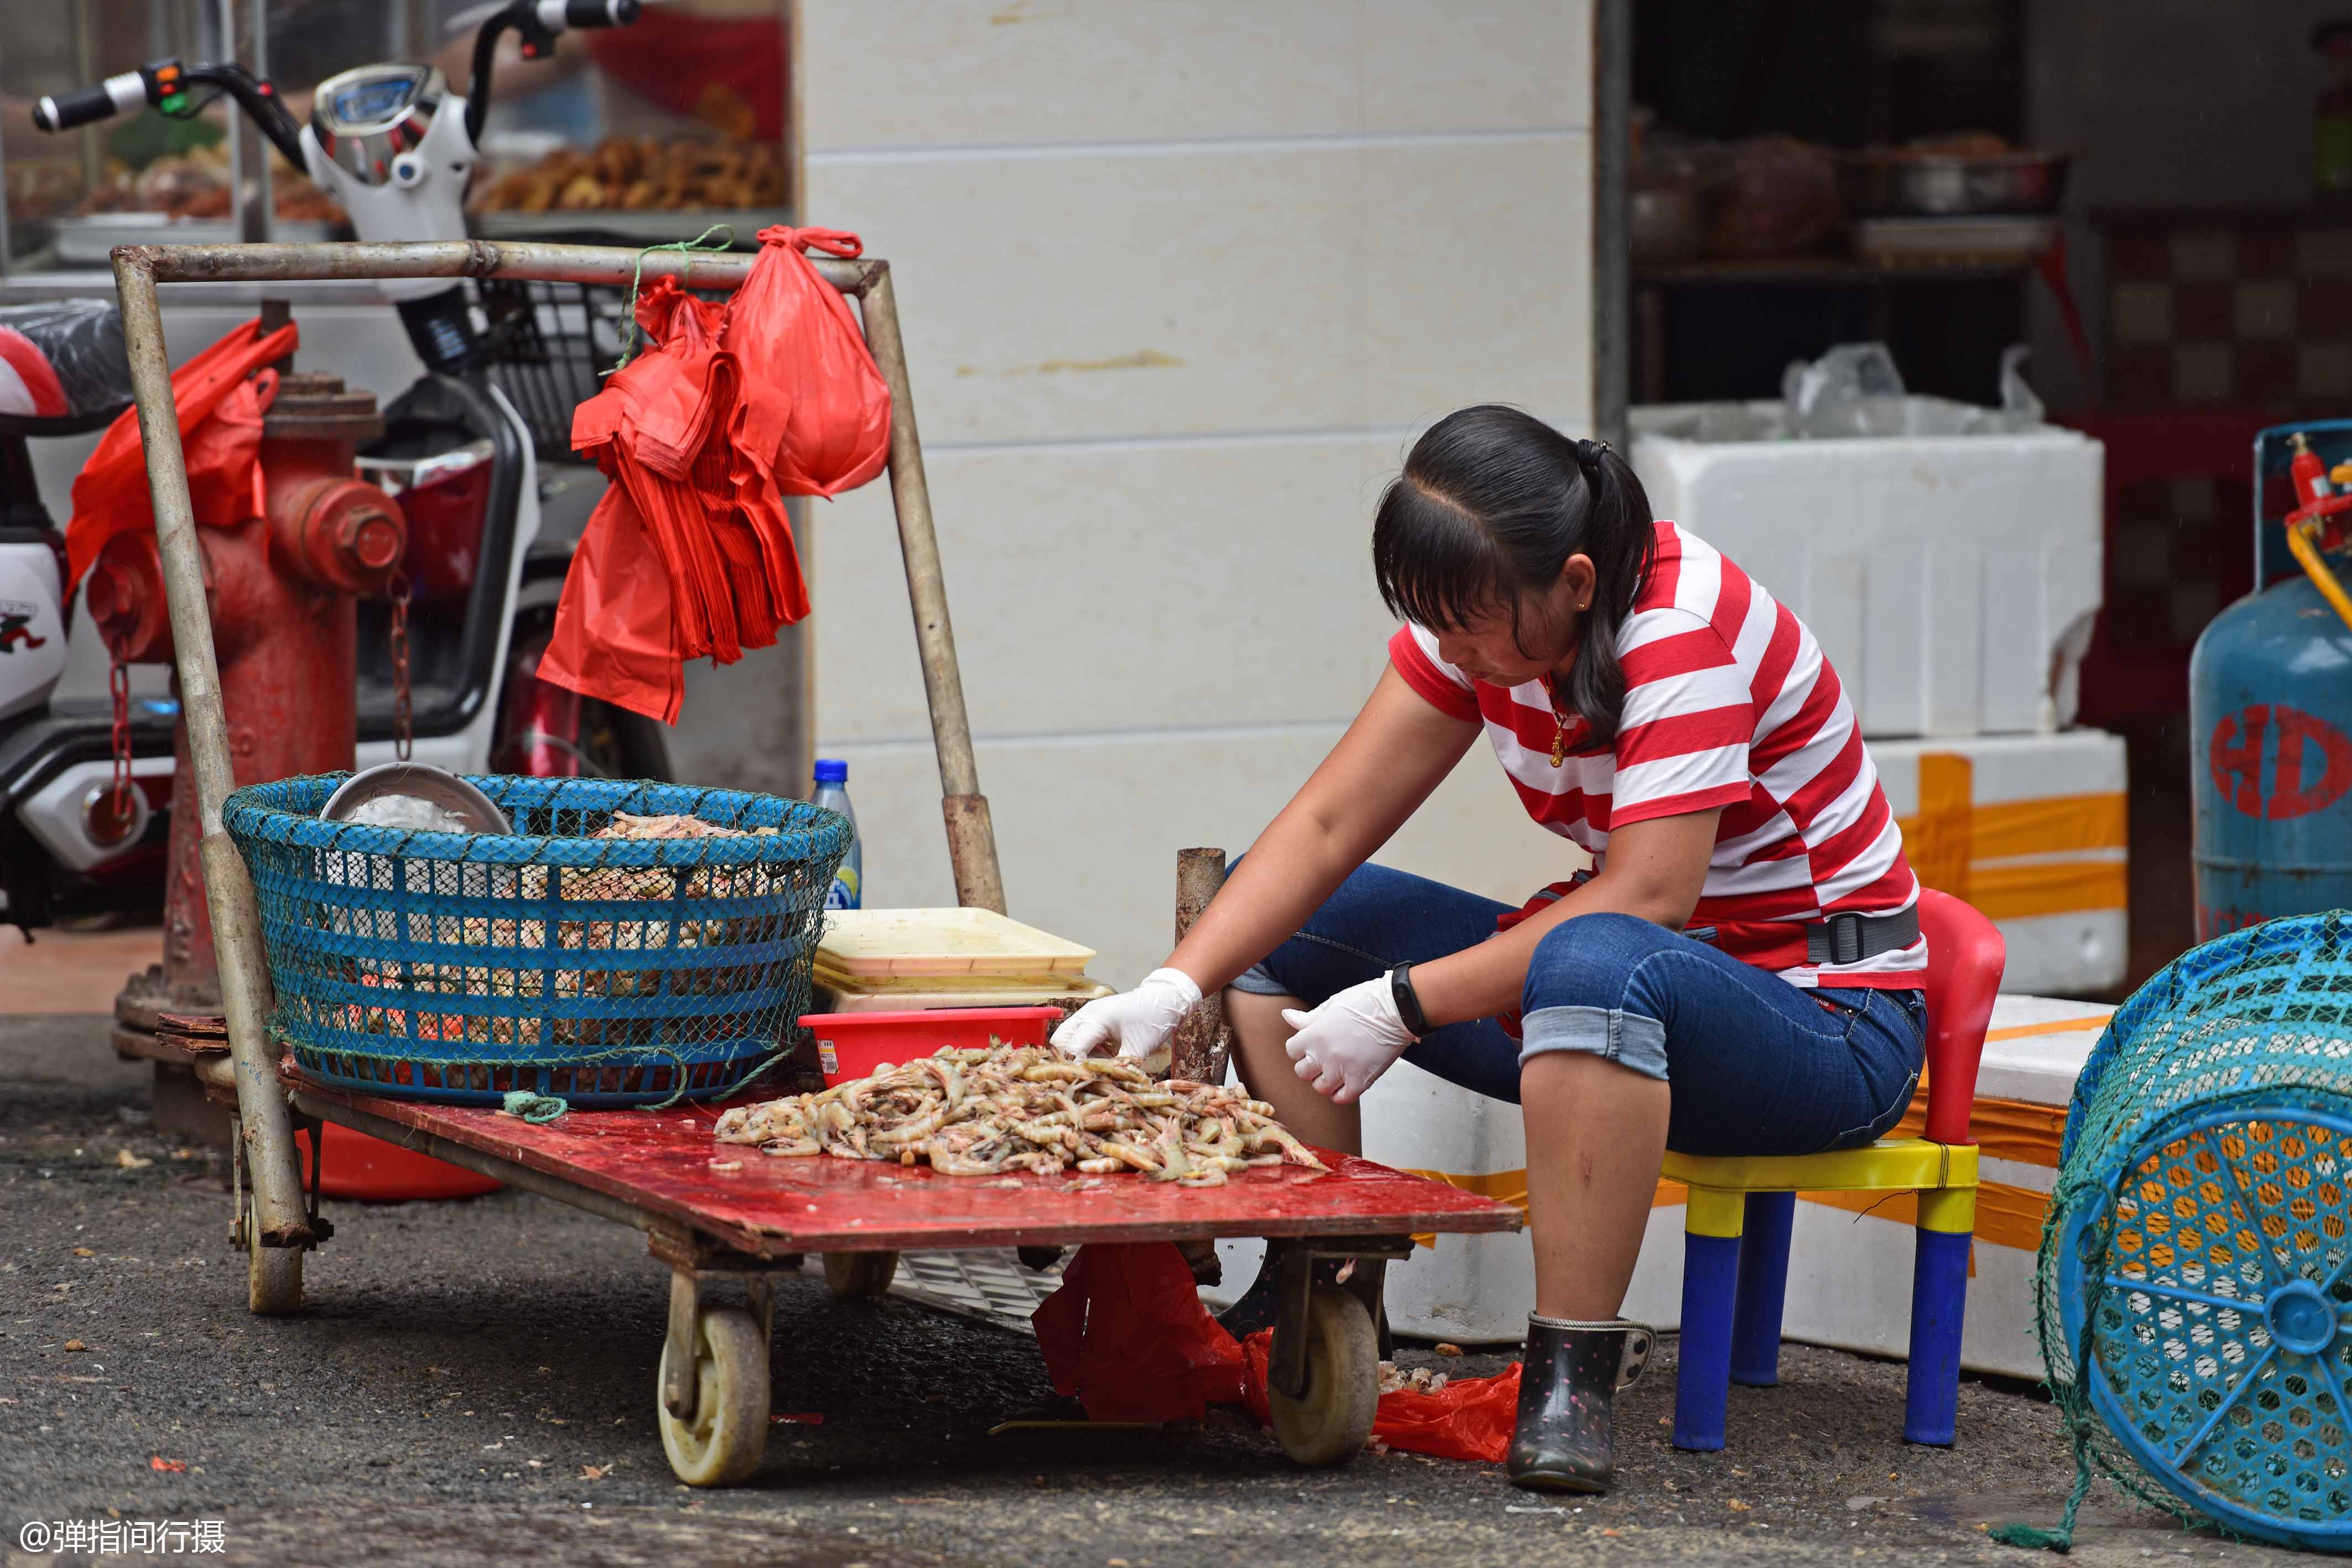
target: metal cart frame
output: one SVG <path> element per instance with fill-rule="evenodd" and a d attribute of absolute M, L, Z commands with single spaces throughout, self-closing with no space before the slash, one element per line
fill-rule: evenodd
<path fill-rule="evenodd" d="M 1043 1178 L 1013 1212 L 980 1213 L 940 1187 L 928 1201 L 878 1189 L 885 1176 L 856 1162 L 814 1161 L 811 1219 L 781 1226 L 697 1179 L 690 1166 L 709 1165 L 708 1133 L 643 1132 L 667 1168 L 644 1180 L 617 1178 L 566 1134 L 497 1120 L 495 1113 L 356 1096 L 304 1082 L 283 1068 L 268 1036 L 270 989 L 254 886 L 221 819 L 235 780 L 157 295 L 159 283 L 420 278 L 510 278 L 622 286 L 639 277 L 671 277 L 698 289 L 735 289 L 750 276 L 753 256 L 481 241 L 121 247 L 112 252 L 201 813 L 201 864 L 219 961 L 223 1019 L 168 1019 L 160 1043 L 190 1063 L 207 1092 L 236 1106 L 236 1233 L 249 1253 L 249 1309 L 268 1315 L 300 1306 L 302 1251 L 328 1237 L 299 1172 L 294 1124 L 335 1122 L 642 1229 L 672 1279 L 657 1416 L 674 1470 L 692 1485 L 730 1484 L 750 1475 L 764 1446 L 774 1273 L 819 1250 L 835 1290 L 872 1294 L 888 1286 L 899 1246 L 970 1247 L 1264 1235 L 1288 1239 L 1268 1382 L 1277 1436 L 1295 1459 L 1341 1463 L 1364 1445 L 1377 1397 L 1376 1322 L 1384 1263 L 1407 1254 L 1415 1233 L 1517 1229 L 1521 1218 L 1510 1207 L 1352 1158 L 1304 1188 L 1262 1170 L 1178 1209 L 1144 1191 L 1115 1210 L 1069 1198 Z M 811 258 L 823 279 L 857 302 L 865 337 L 893 398 L 888 470 L 941 779 L 943 815 L 960 904 L 1004 910 L 989 804 L 980 791 L 887 262 Z M 1187 851 L 1179 901 L 1179 932 L 1215 892 L 1223 855 Z M 1186 1033 L 1181 1069 L 1223 1077 L 1216 1019 L 1205 1009 Z M 577 1113 L 564 1120 L 624 1142 L 651 1125 L 625 1113 Z M 743 1305 L 706 1304 L 704 1285 L 725 1279 Z"/>

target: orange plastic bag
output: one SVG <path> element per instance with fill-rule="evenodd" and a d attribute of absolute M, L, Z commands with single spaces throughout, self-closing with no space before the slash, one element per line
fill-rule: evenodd
<path fill-rule="evenodd" d="M 276 392 L 276 376 L 254 373 L 297 350 L 299 335 L 291 322 L 263 338 L 257 319 L 239 326 L 184 363 L 171 379 L 195 518 L 204 525 L 232 526 L 262 513 L 259 458 L 261 419 Z M 72 485 L 72 516 L 67 529 L 69 595 L 109 541 L 120 533 L 154 528 L 144 457 L 134 407 L 115 419 Z"/>
<path fill-rule="evenodd" d="M 867 482 L 881 472 L 887 459 L 891 414 L 889 391 L 869 352 L 856 317 L 845 298 L 818 276 L 804 254 L 812 246 L 847 259 L 863 254 L 859 236 L 837 231 L 775 225 L 760 231 L 761 252 L 749 278 L 730 301 L 720 342 L 740 362 L 746 383 L 782 393 L 778 400 L 740 404 L 735 432 L 738 444 L 770 470 L 783 494 L 832 497 Z"/>
<path fill-rule="evenodd" d="M 1055 1391 L 1078 1397 L 1092 1420 L 1155 1422 L 1199 1420 L 1210 1404 L 1239 1403 L 1244 1397 L 1242 1348 L 1201 1304 L 1189 1266 L 1172 1243 L 1088 1244 L 1066 1265 L 1062 1286 L 1035 1310 L 1032 1319 Z"/>
<path fill-rule="evenodd" d="M 1514 1362 L 1504 1373 L 1490 1377 L 1453 1379 L 1434 1394 L 1402 1389 L 1381 1396 L 1371 1436 L 1390 1448 L 1457 1459 L 1500 1463 L 1507 1458 L 1516 1425 L 1521 1364 Z M 1266 1391 L 1273 1330 L 1262 1330 L 1244 1339 L 1245 1405 L 1261 1425 L 1272 1425 Z"/>
<path fill-rule="evenodd" d="M 616 486 L 608 490 L 583 530 L 564 587 L 551 640 L 537 666 L 537 677 L 573 691 L 594 695 L 627 709 L 675 724 L 682 703 L 682 676 L 671 631 L 671 598 L 667 570 L 625 491 Z"/>

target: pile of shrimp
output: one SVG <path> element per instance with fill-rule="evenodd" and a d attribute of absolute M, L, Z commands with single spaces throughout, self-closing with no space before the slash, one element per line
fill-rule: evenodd
<path fill-rule="evenodd" d="M 994 1176 L 1010 1172 L 1105 1174 L 1126 1171 L 1191 1186 L 1222 1186 L 1233 1172 L 1290 1163 L 1321 1172 L 1328 1167 L 1274 1119 L 1273 1108 L 1234 1089 L 1185 1081 L 1155 1082 L 1134 1062 L 1105 1059 L 1075 1061 L 1035 1046 L 1008 1047 L 994 1042 L 987 1049 L 951 1049 L 815 1093 L 733 1108 L 721 1114 L 714 1131 L 721 1142 L 756 1145 L 771 1155 L 922 1163 L 947 1176 Z"/>

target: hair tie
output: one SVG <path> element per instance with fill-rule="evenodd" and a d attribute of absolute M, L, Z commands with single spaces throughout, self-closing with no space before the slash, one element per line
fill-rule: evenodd
<path fill-rule="evenodd" d="M 1589 474 L 1598 469 L 1602 455 L 1612 449 L 1608 442 L 1579 438 L 1574 444 L 1580 469 Z"/>

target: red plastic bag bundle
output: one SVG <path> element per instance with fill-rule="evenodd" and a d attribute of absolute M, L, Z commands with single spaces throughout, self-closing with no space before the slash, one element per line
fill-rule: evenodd
<path fill-rule="evenodd" d="M 1157 1422 L 1201 1419 L 1209 1404 L 1239 1403 L 1243 1398 L 1241 1347 L 1201 1304 L 1189 1266 L 1172 1243 L 1085 1245 L 1066 1268 L 1063 1285 L 1033 1313 L 1033 1323 L 1056 1392 L 1077 1396 L 1093 1420 Z"/>
<path fill-rule="evenodd" d="M 1065 1270 L 1064 1283 L 1032 1316 L 1055 1391 L 1080 1398 L 1091 1420 L 1160 1422 L 1200 1419 L 1209 1404 L 1242 1403 L 1263 1427 L 1272 1425 L 1267 1386 L 1272 1330 L 1260 1331 L 1237 1343 L 1202 1305 L 1189 1266 L 1172 1244 L 1083 1246 Z M 1500 1464 L 1507 1458 L 1516 1422 L 1520 1365 L 1492 1377 L 1454 1379 L 1433 1394 L 1402 1389 L 1381 1396 L 1371 1436 L 1390 1448 L 1446 1458 Z"/>
<path fill-rule="evenodd" d="M 263 368 L 297 351 L 299 335 L 291 322 L 263 338 L 257 319 L 238 327 L 185 362 L 171 378 L 194 517 L 199 523 L 226 528 L 263 513 L 259 454 L 262 418 L 275 395 L 278 377 Z M 72 516 L 67 529 L 69 595 L 107 543 L 119 533 L 154 528 L 144 455 L 134 408 L 124 411 L 109 428 L 72 485 Z"/>
<path fill-rule="evenodd" d="M 612 374 L 604 391 L 575 411 L 573 447 L 595 461 L 612 483 L 584 533 L 538 674 L 559 685 L 675 724 L 683 694 L 677 662 L 704 656 L 730 664 L 809 612 L 808 592 L 784 505 L 788 495 L 832 496 L 873 479 L 888 459 L 890 396 L 846 301 L 814 272 L 804 253 L 812 245 L 843 257 L 861 254 L 856 235 L 775 226 L 761 232 L 761 251 L 745 285 L 722 305 L 696 298 L 666 277 L 640 292 L 635 314 L 652 348 Z M 624 562 L 644 575 L 635 581 L 606 578 Z M 667 643 L 668 669 L 649 655 Z"/>
<path fill-rule="evenodd" d="M 747 410 L 782 425 L 778 390 L 751 382 L 719 339 L 725 307 L 693 298 L 667 278 L 642 292 L 635 315 L 653 347 L 611 375 L 604 391 L 575 411 L 572 444 L 612 481 L 584 532 L 538 674 L 554 683 L 674 724 L 683 695 L 678 663 L 697 656 L 733 663 L 745 649 L 772 645 L 777 628 L 806 615 L 809 599 L 782 496 L 768 472 L 739 447 L 731 432 Z"/>
<path fill-rule="evenodd" d="M 804 253 L 813 246 L 839 257 L 855 258 L 863 252 L 859 236 L 836 230 L 776 226 L 759 231 L 761 250 L 750 277 L 731 301 L 722 341 L 741 361 L 747 379 L 782 391 L 781 405 L 747 410 L 737 433 L 743 447 L 770 466 L 786 495 L 833 496 L 872 480 L 887 462 L 891 413 L 889 393 L 846 299 L 818 276 Z M 781 411 L 785 422 L 778 428 L 766 415 Z"/>

